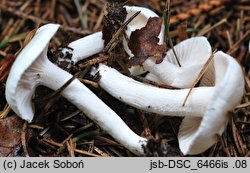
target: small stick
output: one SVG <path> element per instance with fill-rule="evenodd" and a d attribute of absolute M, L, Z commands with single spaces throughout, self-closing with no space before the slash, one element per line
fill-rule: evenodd
<path fill-rule="evenodd" d="M 38 130 L 44 130 L 44 127 L 36 124 L 30 124 L 29 123 L 28 128 L 30 128 Z"/>
<path fill-rule="evenodd" d="M 81 132 L 93 126 L 95 124 L 93 123 L 87 123 L 89 124 L 85 125 L 84 126 L 77 129 L 73 131 L 73 134 Z"/>
<path fill-rule="evenodd" d="M 28 149 L 26 143 L 26 136 L 27 122 L 25 122 L 22 129 L 21 137 L 21 141 L 24 153 L 26 157 L 29 157 Z"/>
<path fill-rule="evenodd" d="M 59 121 L 62 122 L 67 120 L 70 119 L 75 116 L 82 112 L 83 111 L 78 110 L 74 112 L 64 118 Z"/>
<path fill-rule="evenodd" d="M 115 146 L 119 148 L 123 148 L 123 146 L 115 141 L 110 139 L 103 136 L 95 136 L 95 139 L 97 139 L 106 143 L 108 143 L 108 145 L 110 145 Z"/>
<path fill-rule="evenodd" d="M 214 25 L 208 28 L 204 29 L 199 32 L 197 36 L 203 36 L 204 35 L 210 31 L 225 23 L 227 22 L 227 19 L 225 18 L 223 19 Z"/>
<path fill-rule="evenodd" d="M 66 143 L 69 154 L 70 157 L 75 157 L 74 151 L 75 147 L 74 142 L 73 144 L 71 137 Z"/>
<path fill-rule="evenodd" d="M 6 117 L 11 110 L 11 107 L 7 104 L 6 104 L 3 111 L 0 112 L 0 119 L 2 119 Z"/>
<path fill-rule="evenodd" d="M 105 6 L 104 6 L 100 15 L 98 18 L 94 27 L 93 30 L 95 31 L 99 30 L 97 29 L 100 28 L 101 25 L 104 17 L 104 13 L 103 13 Z"/>
<path fill-rule="evenodd" d="M 101 155 L 99 155 L 85 151 L 84 150 L 74 149 L 75 152 L 81 154 L 94 157 L 101 157 Z"/>
<path fill-rule="evenodd" d="M 55 13 L 56 9 L 55 11 L 57 0 L 52 0 L 51 4 L 51 8 L 50 19 L 53 20 L 55 16 Z"/>
<path fill-rule="evenodd" d="M 236 134 L 237 140 L 238 141 L 242 154 L 241 152 L 242 155 L 240 156 L 244 156 L 246 153 L 246 148 L 247 148 L 245 144 L 244 144 L 240 135 L 238 132 L 238 130 Z"/>
<path fill-rule="evenodd" d="M 231 126 L 232 130 L 233 138 L 237 149 L 240 155 L 243 156 L 243 152 L 240 146 L 240 144 L 238 140 L 238 137 L 237 136 L 239 135 L 236 127 L 235 126 L 234 122 L 232 121 L 231 125 L 232 123 L 232 128 Z"/>
<path fill-rule="evenodd" d="M 247 77 L 247 75 L 244 76 L 245 80 L 245 87 L 247 92 L 250 92 L 250 78 Z"/>
<path fill-rule="evenodd" d="M 78 14 L 78 15 L 80 19 L 81 24 L 81 28 L 84 29 L 88 26 L 84 25 L 86 24 L 84 19 L 82 10 L 81 5 L 79 1 L 80 0 L 74 0 L 74 3 L 76 7 Z"/>
<path fill-rule="evenodd" d="M 93 87 L 97 89 L 100 89 L 99 85 L 97 85 L 99 84 L 90 80 L 79 78 L 77 78 L 79 81 L 85 84 L 91 85 Z"/>
<path fill-rule="evenodd" d="M 250 149 L 245 156 L 243 157 L 250 157 Z"/>
<path fill-rule="evenodd" d="M 48 127 L 47 127 L 40 132 L 39 135 L 40 136 L 42 136 L 46 134 L 50 129 L 49 125 Z"/>
<path fill-rule="evenodd" d="M 226 148 L 223 138 L 218 134 L 215 135 L 218 137 L 218 138 L 225 153 L 226 153 L 227 157 L 231 157 L 231 155 L 228 149 L 229 148 Z"/>
<path fill-rule="evenodd" d="M 237 123 L 240 124 L 246 124 L 250 125 L 250 121 L 242 121 L 238 120 Z"/>
<path fill-rule="evenodd" d="M 246 102 L 248 103 L 244 103 L 237 106 L 234 108 L 236 109 L 248 107 L 250 106 L 250 102 Z"/>
<path fill-rule="evenodd" d="M 26 19 L 28 19 L 34 22 L 34 23 L 38 23 L 43 24 L 50 23 L 50 21 L 44 20 L 38 17 L 32 15 L 28 15 L 18 10 L 8 7 L 4 6 L 5 5 L 0 4 L 0 8 L 2 11 L 6 11 L 11 13 L 19 17 Z M 65 31 L 69 31 L 77 34 L 81 34 L 83 35 L 92 33 L 88 30 L 83 30 L 72 27 L 65 26 L 61 26 L 61 29 Z"/>
<path fill-rule="evenodd" d="M 250 6 L 247 6 L 239 5 L 234 7 L 237 8 L 235 9 L 246 11 L 250 11 Z"/>
<path fill-rule="evenodd" d="M 145 116 L 145 115 L 144 111 L 139 110 L 137 111 L 139 115 L 139 117 L 140 119 L 144 129 L 144 133 L 145 137 L 150 138 L 148 137 L 152 137 L 152 134 L 147 120 Z"/>
<path fill-rule="evenodd" d="M 89 136 L 93 136 L 105 134 L 107 133 L 101 130 L 96 130 L 94 131 L 88 132 L 80 134 L 77 136 L 73 138 L 72 137 L 72 142 L 74 142 L 74 143 L 83 138 Z M 64 142 L 63 144 L 62 142 L 63 146 L 59 148 L 57 152 L 58 154 L 62 152 L 65 148 L 66 146 Z M 67 138 L 67 140 L 65 140 L 66 143 L 68 139 L 70 139 L 71 137 L 71 136 L 70 134 L 70 138 Z"/>
<path fill-rule="evenodd" d="M 108 53 L 112 51 L 112 50 L 116 45 L 118 43 L 114 42 L 116 41 L 118 37 L 122 34 L 127 25 L 141 12 L 139 11 L 138 11 L 125 22 L 124 23 L 112 37 L 112 38 L 109 42 L 105 47 L 103 50 L 104 53 Z M 115 44 L 113 43 L 117 43 L 116 44 Z"/>
<path fill-rule="evenodd" d="M 204 66 L 200 72 L 198 76 L 193 83 L 184 101 L 183 105 L 184 107 L 187 101 L 189 96 L 190 96 L 191 92 L 195 86 L 199 81 L 203 75 L 206 71 L 208 67 L 212 61 L 214 57 L 214 55 L 217 50 L 215 50 L 211 55 Z"/>
<path fill-rule="evenodd" d="M 175 56 L 177 62 L 180 68 L 181 66 L 181 65 L 176 53 L 174 48 L 170 33 L 170 13 L 169 15 L 170 11 L 170 0 L 167 0 L 166 5 L 166 9 L 164 10 L 163 19 L 164 17 L 165 33 L 166 38 L 167 36 L 166 47 L 167 45 L 167 41 L 170 45 L 171 49 L 172 49 Z"/>
<path fill-rule="evenodd" d="M 237 157 L 237 153 L 233 146 L 231 145 L 230 144 L 229 149 L 230 155 L 233 157 Z"/>
<path fill-rule="evenodd" d="M 2 38 L 4 38 L 6 34 L 7 35 L 11 27 L 11 25 L 12 27 L 14 23 L 14 19 L 12 18 L 9 20 L 8 21 L 7 25 L 6 23 L 4 29 L 1 34 L 1 38 L 1 41 L 5 40 L 3 39 Z M 1 3 L 0 5 L 0 10 L 1 8 Z"/>
<path fill-rule="evenodd" d="M 34 9 L 34 15 L 37 16 L 39 15 L 40 4 L 40 0 L 36 0 L 35 6 Z"/>
<path fill-rule="evenodd" d="M 8 54 L 7 53 L 3 51 L 0 50 L 0 55 L 4 57 Z"/>
<path fill-rule="evenodd" d="M 234 45 L 227 51 L 227 55 L 228 54 L 232 55 L 239 47 L 242 43 L 243 42 L 249 38 L 250 36 L 250 30 L 248 30 Z"/>
<path fill-rule="evenodd" d="M 78 65 L 81 69 L 87 67 L 87 66 L 91 66 L 97 64 L 98 64 L 107 60 L 108 60 L 109 57 L 107 56 L 99 56 L 99 57 L 92 59 L 81 64 L 78 64 Z"/>
<path fill-rule="evenodd" d="M 228 30 L 227 29 L 226 33 L 229 46 L 230 50 L 232 48 L 233 42 L 232 44 L 232 39 Z"/>
<path fill-rule="evenodd" d="M 51 140 L 44 138 L 43 141 L 49 144 L 53 145 L 57 147 L 62 147 L 63 145 L 52 140 Z"/>
<path fill-rule="evenodd" d="M 68 137 L 61 142 L 62 146 L 60 147 L 63 147 L 69 139 L 72 139 L 70 138 L 74 135 L 72 134 L 71 133 Z"/>
<path fill-rule="evenodd" d="M 103 157 L 111 157 L 111 156 L 100 149 L 98 147 L 94 146 L 94 150 Z"/>

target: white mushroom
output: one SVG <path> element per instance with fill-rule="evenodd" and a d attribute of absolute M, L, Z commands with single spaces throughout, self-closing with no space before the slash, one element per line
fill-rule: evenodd
<path fill-rule="evenodd" d="M 174 47 L 178 58 L 182 66 L 183 67 L 178 66 L 177 62 L 172 50 L 168 50 L 167 54 L 162 63 L 158 64 L 155 64 L 155 58 L 150 58 L 143 63 L 143 67 L 138 66 L 134 66 L 129 69 L 132 75 L 138 75 L 144 73 L 148 71 L 159 78 L 163 82 L 167 84 L 175 87 L 182 88 L 190 87 L 211 54 L 211 49 L 210 45 L 205 37 L 193 37 L 195 38 L 188 39 L 182 42 Z M 84 37 L 69 44 L 68 47 L 73 48 L 71 61 L 72 60 L 74 64 L 83 59 L 100 52 L 104 48 L 104 43 L 102 39 L 102 34 L 103 33 L 100 32 Z M 150 17 L 158 17 L 158 15 L 152 11 L 146 8 L 133 6 L 125 6 L 128 13 L 126 20 L 128 20 L 137 10 L 142 12 L 127 25 L 126 33 L 129 39 L 132 32 L 145 26 L 147 22 Z M 164 25 L 162 25 L 161 31 L 158 37 L 159 39 L 159 44 L 163 44 L 164 36 Z M 124 48 L 130 57 L 134 56 L 127 45 L 126 39 L 123 39 Z M 66 47 L 62 52 L 70 51 Z"/>
<path fill-rule="evenodd" d="M 35 35 L 25 48 L 21 51 L 13 65 L 9 74 L 6 84 L 6 97 L 7 101 L 15 113 L 29 122 L 33 120 L 34 113 L 31 100 L 37 86 L 39 85 L 43 85 L 54 90 L 56 90 L 63 86 L 68 80 L 72 78 L 72 75 L 56 66 L 47 59 L 47 51 L 50 40 L 59 28 L 59 25 L 53 24 L 47 24 L 38 29 Z M 128 127 L 116 113 L 112 110 L 101 100 L 79 81 L 75 78 L 62 92 L 61 94 L 87 115 L 91 119 L 95 122 L 115 139 L 135 154 L 143 154 L 142 144 L 146 144 L 147 140 L 137 135 L 132 131 Z"/>
<path fill-rule="evenodd" d="M 221 135 L 224 131 L 228 122 L 229 118 L 229 113 L 240 103 L 244 93 L 244 77 L 240 66 L 235 59 L 219 50 L 214 56 L 215 81 L 214 94 L 207 107 L 207 110 L 204 114 L 204 118 L 190 117 L 185 117 L 182 122 L 178 135 L 179 143 L 180 148 L 183 154 L 196 154 L 200 153 L 204 151 L 213 145 L 218 139 L 217 135 Z M 212 93 L 204 93 L 204 98 L 206 95 Z M 207 73 L 212 73 L 208 71 Z"/>
<path fill-rule="evenodd" d="M 228 112 L 234 109 L 235 106 L 240 103 L 244 90 L 244 80 L 241 68 L 237 62 L 230 56 L 221 52 L 216 52 L 214 59 L 214 68 L 209 68 L 210 70 L 215 68 L 215 76 L 206 75 L 206 77 L 215 79 L 215 86 L 211 87 L 202 87 L 194 88 L 184 107 L 182 105 L 189 89 L 173 90 L 159 88 L 141 83 L 121 74 L 115 70 L 102 64 L 99 65 L 98 71 L 101 76 L 99 83 L 99 85 L 114 97 L 132 106 L 146 111 L 169 116 L 185 116 L 185 117 L 181 125 L 179 135 L 178 134 L 180 149 L 185 154 L 197 154 L 203 152 L 211 146 L 217 141 L 216 134 L 222 134 L 226 126 L 228 119 Z M 212 80 L 203 79 L 206 81 L 214 81 Z M 214 73 L 208 72 L 209 75 Z"/>
<path fill-rule="evenodd" d="M 186 88 L 191 87 L 194 80 L 196 79 L 204 65 L 206 63 L 212 52 L 211 47 L 209 43 L 205 37 L 194 37 L 183 41 L 175 46 L 174 45 L 174 49 L 180 62 L 182 66 L 180 68 L 178 65 L 174 54 L 172 49 L 167 52 L 165 57 L 160 64 L 156 64 L 154 58 L 150 58 L 146 60 L 143 64 L 144 69 L 148 70 L 148 71 L 153 74 L 149 79 L 154 80 L 153 75 L 158 77 L 158 80 L 174 87 L 182 88 Z"/>

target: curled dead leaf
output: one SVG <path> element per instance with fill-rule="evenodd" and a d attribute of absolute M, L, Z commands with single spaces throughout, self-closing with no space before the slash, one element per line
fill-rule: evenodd
<path fill-rule="evenodd" d="M 150 17 L 145 27 L 138 29 L 131 33 L 130 42 L 129 40 L 128 46 L 131 51 L 134 55 L 129 61 L 129 66 L 133 66 L 140 65 L 148 58 L 152 56 L 156 58 L 156 63 L 161 63 L 164 57 L 166 51 L 166 47 L 164 43 L 164 45 L 160 45 L 158 44 L 159 40 L 158 36 L 160 33 L 162 25 L 162 18 L 154 17 L 151 18 Z"/>

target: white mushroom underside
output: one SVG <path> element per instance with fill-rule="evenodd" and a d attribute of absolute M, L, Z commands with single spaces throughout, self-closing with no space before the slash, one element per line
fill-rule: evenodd
<path fill-rule="evenodd" d="M 237 62 L 231 57 L 220 51 L 215 54 L 214 61 L 215 77 L 216 75 L 215 89 L 214 94 L 208 106 L 203 118 L 191 117 L 185 117 L 182 122 L 179 132 L 178 136 L 180 148 L 184 155 L 191 154 L 198 154 L 204 151 L 210 147 L 219 140 L 217 135 L 221 135 L 224 131 L 227 125 L 229 118 L 230 113 L 241 101 L 242 97 L 244 93 L 244 79 L 243 74 L 241 68 Z"/>
<path fill-rule="evenodd" d="M 211 54 L 211 49 L 210 45 L 205 37 L 194 37 L 181 42 L 175 46 L 174 45 L 174 49 L 179 60 L 181 65 L 181 67 L 178 66 L 175 56 L 172 49 L 168 51 L 164 59 L 160 64 L 156 64 L 154 58 L 149 58 L 143 63 L 143 67 L 148 71 L 159 78 L 164 83 L 175 87 L 182 88 L 187 88 L 191 87 L 194 81 L 197 77 L 204 65 L 207 61 Z"/>

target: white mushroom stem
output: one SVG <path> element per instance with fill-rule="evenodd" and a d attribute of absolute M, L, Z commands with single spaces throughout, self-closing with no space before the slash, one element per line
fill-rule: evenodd
<path fill-rule="evenodd" d="M 161 115 L 180 116 L 193 116 L 202 117 L 207 108 L 208 102 L 210 101 L 214 91 L 214 87 L 204 87 L 194 88 L 185 106 L 182 105 L 189 90 L 189 89 L 174 90 L 164 89 L 144 84 L 140 82 L 134 80 L 120 73 L 116 70 L 112 68 L 102 64 L 100 64 L 98 70 L 98 71 L 101 76 L 99 83 L 100 86 L 109 93 L 116 98 L 134 107 L 150 112 L 156 113 Z"/>
<path fill-rule="evenodd" d="M 70 43 L 68 46 L 69 47 L 73 49 L 72 53 L 73 53 L 71 60 L 73 64 L 75 64 L 79 61 L 83 59 L 87 58 L 93 55 L 102 51 L 104 47 L 104 41 L 102 38 L 102 32 L 96 32 L 96 33 L 88 35 L 88 36 L 82 38 Z M 71 51 L 67 48 L 66 48 L 62 50 L 62 54 L 63 52 L 64 54 L 68 51 Z"/>
<path fill-rule="evenodd" d="M 6 83 L 6 99 L 13 111 L 22 118 L 30 122 L 33 120 L 34 112 L 32 102 L 32 97 L 35 91 L 35 88 L 39 85 L 43 85 L 54 90 L 57 90 L 65 84 L 68 80 L 72 78 L 72 75 L 56 66 L 47 59 L 47 51 L 50 40 L 59 28 L 59 25 L 53 24 L 47 24 L 38 29 L 35 35 L 27 45 L 20 53 L 17 58 L 12 67 Z M 113 110 L 109 108 L 106 104 L 93 93 L 78 80 L 74 79 L 62 92 L 61 94 L 83 112 L 116 140 L 132 152 L 139 155 L 144 153 L 143 146 L 147 143 L 147 139 L 141 137 L 134 133 Z"/>
<path fill-rule="evenodd" d="M 138 154 L 143 154 L 142 144 L 146 145 L 146 139 L 139 136 L 134 133 L 112 109 L 111 109 L 101 100 L 79 81 L 75 79 L 62 91 L 61 95 L 72 103 L 81 110 L 91 119 L 115 139 L 131 151 L 138 155 Z M 45 58 L 41 62 L 37 62 L 37 66 L 34 70 L 33 74 L 37 74 L 34 78 L 37 78 L 37 84 L 45 86 L 54 90 L 58 89 L 70 79 L 72 75 L 63 70 L 56 66 Z M 46 57 L 46 52 L 44 52 L 42 57 Z"/>

